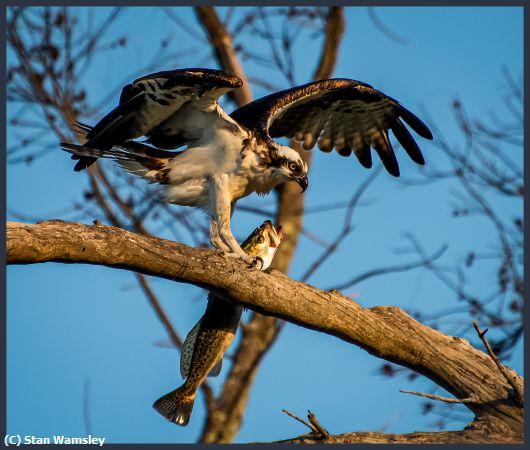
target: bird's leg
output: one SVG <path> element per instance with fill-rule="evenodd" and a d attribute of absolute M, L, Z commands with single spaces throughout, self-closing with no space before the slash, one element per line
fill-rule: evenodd
<path fill-rule="evenodd" d="M 242 260 L 253 266 L 255 258 L 249 256 L 245 253 L 237 242 L 233 235 L 230 227 L 231 209 L 231 199 L 229 193 L 229 179 L 227 174 L 220 175 L 210 175 L 211 190 L 210 188 L 211 198 L 212 224 L 217 222 L 217 234 L 228 249 L 230 251 L 224 255 Z M 213 238 L 213 233 L 210 234 Z"/>
<path fill-rule="evenodd" d="M 230 253 L 231 249 L 226 245 L 219 235 L 218 224 L 217 220 L 212 219 L 210 225 L 210 241 L 214 248 L 218 249 L 222 254 Z"/>
<path fill-rule="evenodd" d="M 255 263 L 255 258 L 247 255 L 241 248 L 234 237 L 231 230 L 229 220 L 225 220 L 221 219 L 218 224 L 219 228 L 219 234 L 223 240 L 230 249 L 230 252 L 225 254 L 225 256 L 232 257 L 243 260 L 249 264 L 254 267 Z"/>
<path fill-rule="evenodd" d="M 262 268 L 264 263 L 262 258 L 258 257 L 253 258 L 246 255 L 242 258 L 240 254 L 234 251 L 225 253 L 225 256 L 232 257 L 244 260 L 248 262 L 251 268 L 259 270 Z M 231 220 L 235 207 L 237 201 L 233 201 L 230 206 L 230 221 Z M 230 235 L 232 235 L 230 226 L 230 222 L 229 220 L 228 225 Z M 248 261 L 247 258 L 251 258 Z"/>

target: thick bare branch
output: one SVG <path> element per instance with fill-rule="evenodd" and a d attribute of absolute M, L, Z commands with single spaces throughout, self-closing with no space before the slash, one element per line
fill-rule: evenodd
<path fill-rule="evenodd" d="M 199 6 L 195 8 L 198 19 L 208 35 L 217 59 L 220 63 L 223 70 L 240 77 L 243 82 L 243 86 L 235 90 L 230 93 L 238 105 L 243 105 L 250 102 L 252 98 L 250 87 L 244 71 L 235 52 L 232 42 L 232 38 L 224 25 L 220 20 L 214 7 Z"/>
<path fill-rule="evenodd" d="M 274 343 L 284 323 L 276 318 L 255 313 L 244 328 L 244 335 L 233 359 L 233 364 L 222 391 L 218 398 L 215 412 L 207 417 L 200 439 L 204 443 L 221 443 L 231 442 L 239 430 L 250 390 L 260 363 Z M 304 196 L 300 194 L 299 187 L 293 183 L 285 183 L 277 187 L 278 192 L 276 222 L 282 225 L 286 236 L 273 262 L 272 268 L 287 273 L 296 248 L 299 234 L 302 229 L 302 221 L 304 210 Z M 342 8 L 329 8 L 326 30 L 320 60 L 314 76 L 315 79 L 328 78 L 332 75 L 344 26 Z M 304 152 L 298 143 L 292 141 L 291 146 L 299 151 L 308 165 L 311 161 L 311 152 Z M 218 61 L 223 65 L 224 61 Z"/>
<path fill-rule="evenodd" d="M 275 329 L 269 325 L 274 324 L 275 318 L 265 317 L 255 314 L 251 320 L 248 327 L 244 329 L 244 336 L 234 355 L 232 366 L 219 396 L 211 402 L 199 441 L 203 443 L 224 443 L 231 442 L 238 432 L 246 406 L 249 392 L 259 366 L 259 362 L 262 356 L 269 348 L 273 340 L 270 331 Z M 224 70 L 240 77 L 243 81 L 243 86 L 232 93 L 234 101 L 240 106 L 252 101 L 252 95 L 247 77 L 233 47 L 232 39 L 224 24 L 220 20 L 215 9 L 211 7 L 196 7 L 195 11 L 200 22 L 208 35 L 218 63 Z"/>
<path fill-rule="evenodd" d="M 326 25 L 325 37 L 320 58 L 312 80 L 318 80 L 330 78 L 332 76 L 336 63 L 340 47 L 340 43 L 343 35 L 345 26 L 344 21 L 343 7 L 331 7 L 328 14 Z"/>
<path fill-rule="evenodd" d="M 484 432 L 484 441 L 496 440 L 501 434 L 506 441 L 522 440 L 523 426 L 523 410 L 513 396 L 513 390 L 490 356 L 474 348 L 465 340 L 430 328 L 414 320 L 398 307 L 364 308 L 336 291 L 326 292 L 293 280 L 278 272 L 267 273 L 250 270 L 242 262 L 223 257 L 208 249 L 196 248 L 150 236 L 138 235 L 118 228 L 99 225 L 90 226 L 60 221 L 49 221 L 34 225 L 11 222 L 7 223 L 7 264 L 23 264 L 43 262 L 89 263 L 130 270 L 176 281 L 194 284 L 213 291 L 229 300 L 264 314 L 277 317 L 305 327 L 332 335 L 361 347 L 376 356 L 412 369 L 426 376 L 458 398 L 476 398 L 478 402 L 464 404 L 475 413 L 475 421 L 465 429 L 474 432 Z M 523 379 L 511 369 L 505 368 L 522 391 Z"/>
<path fill-rule="evenodd" d="M 520 441 L 510 438 L 506 439 L 499 435 L 490 435 L 486 436 L 482 433 L 469 430 L 461 431 L 433 432 L 418 432 L 403 434 L 391 434 L 376 432 L 359 432 L 347 433 L 339 435 L 332 435 L 324 441 L 327 444 L 473 444 L 496 443 L 514 443 Z M 309 433 L 293 439 L 272 442 L 270 443 L 291 444 L 314 444 L 323 443 L 321 437 L 313 433 Z"/>

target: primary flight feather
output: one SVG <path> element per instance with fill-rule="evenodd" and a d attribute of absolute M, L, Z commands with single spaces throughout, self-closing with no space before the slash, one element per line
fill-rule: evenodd
<path fill-rule="evenodd" d="M 279 183 L 292 180 L 298 183 L 304 191 L 307 187 L 307 165 L 295 150 L 277 143 L 272 139 L 280 137 L 295 138 L 307 151 L 315 146 L 326 153 L 335 149 L 342 157 L 354 154 L 366 169 L 372 166 L 371 148 L 375 150 L 387 171 L 394 176 L 399 176 L 399 166 L 389 138 L 390 129 L 413 162 L 424 164 L 422 153 L 405 124 L 423 138 L 432 139 L 432 134 L 426 125 L 397 101 L 365 83 L 347 79 L 321 80 L 275 93 L 249 103 L 228 115 L 218 104 L 219 97 L 243 84 L 239 78 L 221 71 L 209 69 L 181 69 L 151 74 L 140 78 L 123 88 L 119 104 L 93 127 L 78 125 L 86 134 L 86 142 L 82 145 L 62 143 L 61 147 L 78 160 L 73 170 L 78 171 L 87 168 L 99 157 L 115 158 L 124 169 L 161 185 L 165 191 L 165 200 L 170 203 L 203 208 L 211 217 L 210 237 L 213 245 L 224 252 L 251 261 L 231 234 L 230 221 L 237 200 L 253 192 L 268 193 Z M 146 144 L 133 140 L 146 136 Z"/>

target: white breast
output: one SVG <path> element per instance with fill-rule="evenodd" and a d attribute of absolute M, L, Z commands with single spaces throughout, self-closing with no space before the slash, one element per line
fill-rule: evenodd
<path fill-rule="evenodd" d="M 200 179 L 192 179 L 178 185 L 170 185 L 166 186 L 165 201 L 169 203 L 185 206 L 191 206 L 209 208 L 210 206 L 210 200 L 209 189 L 205 178 Z"/>
<path fill-rule="evenodd" d="M 202 137 L 195 144 L 174 158 L 168 165 L 169 171 L 168 176 L 169 186 L 166 186 L 166 200 L 171 203 L 192 206 L 209 207 L 210 203 L 208 184 L 209 176 L 213 174 L 227 174 L 229 178 L 229 196 L 231 202 L 255 192 L 259 194 L 268 194 L 280 181 L 277 171 L 264 167 L 260 160 L 260 150 L 267 151 L 266 149 L 259 149 L 255 140 L 237 125 L 233 126 L 228 123 L 221 110 L 217 121 L 206 126 Z"/>
<path fill-rule="evenodd" d="M 226 122 L 221 118 L 219 126 L 210 124 L 200 140 L 194 146 L 190 147 L 170 161 L 168 167 L 169 171 L 168 176 L 169 185 L 166 185 L 166 201 L 181 205 L 209 207 L 208 177 L 213 174 L 228 174 L 233 184 L 231 191 L 232 200 L 240 198 L 246 187 L 248 181 L 241 169 L 243 161 L 241 150 L 243 146 L 243 140 L 248 137 L 243 130 L 226 126 Z"/>

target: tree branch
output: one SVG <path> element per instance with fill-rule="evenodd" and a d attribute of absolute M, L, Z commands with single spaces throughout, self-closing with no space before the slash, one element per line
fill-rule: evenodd
<path fill-rule="evenodd" d="M 343 8 L 341 7 L 330 7 L 328 13 L 325 30 L 325 37 L 319 61 L 313 76 L 313 81 L 330 78 L 335 68 L 341 41 L 345 28 Z"/>
<path fill-rule="evenodd" d="M 332 435 L 324 441 L 327 444 L 469 444 L 500 443 L 517 442 L 511 439 L 505 439 L 500 435 L 492 435 L 486 436 L 482 433 L 469 430 L 461 431 L 433 432 L 418 432 L 403 434 L 390 434 L 378 432 L 355 432 L 336 435 Z M 307 433 L 296 438 L 272 442 L 269 443 L 288 444 L 316 444 L 323 443 L 321 436 L 313 433 Z"/>
<path fill-rule="evenodd" d="M 244 328 L 243 338 L 234 356 L 234 363 L 217 401 L 216 413 L 208 415 L 200 440 L 204 443 L 222 443 L 231 442 L 239 429 L 250 390 L 260 363 L 274 343 L 281 330 L 282 322 L 273 317 L 254 314 Z M 274 269 L 287 273 L 296 248 L 299 234 L 302 228 L 302 220 L 304 209 L 304 196 L 300 194 L 298 186 L 293 183 L 285 183 L 277 187 L 278 199 L 278 210 L 275 221 L 283 226 L 285 238 L 276 255 L 272 265 Z M 335 63 L 340 41 L 344 28 L 342 8 L 333 8 L 329 10 L 325 36 L 319 64 L 314 76 L 317 79 L 330 77 Z M 299 144 L 293 141 L 292 147 L 298 150 L 308 165 L 310 165 L 311 152 L 302 152 Z M 226 68 L 226 61 L 220 59 L 220 53 L 216 53 L 220 64 Z M 203 20 L 203 26 L 207 25 Z"/>
<path fill-rule="evenodd" d="M 505 379 L 514 390 L 515 398 L 519 405 L 522 406 L 524 405 L 524 398 L 523 385 L 520 385 L 517 378 L 513 378 L 509 371 L 500 361 L 495 354 L 488 341 L 485 336 L 485 335 L 488 330 L 486 328 L 483 332 L 479 327 L 476 321 L 473 321 L 473 325 L 477 333 L 484 344 L 486 348 L 489 355 L 502 374 Z"/>
<path fill-rule="evenodd" d="M 215 411 L 207 416 L 200 438 L 201 443 L 224 443 L 231 442 L 239 430 L 250 390 L 260 363 L 279 335 L 283 322 L 273 317 L 254 314 L 243 328 L 243 337 L 235 353 L 229 374 L 217 399 Z M 287 273 L 288 269 L 296 248 L 298 237 L 302 227 L 304 196 L 300 195 L 298 186 L 293 183 L 285 183 L 277 187 L 278 199 L 278 211 L 276 215 L 276 223 L 281 224 L 286 236 L 273 262 L 272 268 Z M 218 17 L 214 8 L 197 7 L 196 11 L 202 25 L 208 33 L 219 64 L 223 69 L 236 74 L 246 82 L 246 76 L 232 46 L 231 39 Z M 320 60 L 314 75 L 314 79 L 329 78 L 332 74 L 344 28 L 343 8 L 334 7 L 329 10 Z M 293 141 L 292 146 L 300 152 L 306 163 L 310 165 L 311 152 L 302 152 L 299 144 Z M 249 102 L 251 96 L 250 90 L 235 99 L 239 106 Z"/>
<path fill-rule="evenodd" d="M 250 102 L 252 98 L 250 87 L 244 71 L 235 52 L 232 42 L 232 37 L 224 25 L 220 20 L 214 7 L 197 6 L 195 10 L 200 23 L 208 35 L 210 41 L 215 53 L 217 59 L 224 70 L 241 78 L 244 84 L 241 87 L 230 92 L 229 95 L 232 96 L 236 103 L 240 106 Z"/>
<path fill-rule="evenodd" d="M 461 399 L 451 398 L 435 395 L 413 391 L 407 390 L 400 390 L 400 392 L 427 398 L 434 400 L 441 401 L 447 403 L 451 403 L 458 404 L 475 402 L 477 400 L 473 398 L 467 398 Z"/>
<path fill-rule="evenodd" d="M 472 347 L 467 341 L 430 328 L 414 320 L 398 307 L 364 308 L 338 292 L 326 292 L 296 281 L 276 271 L 270 273 L 250 270 L 240 261 L 225 258 L 208 249 L 191 247 L 150 236 L 139 235 L 114 227 L 95 225 L 90 226 L 62 221 L 49 221 L 34 225 L 11 222 L 7 224 L 7 264 L 24 264 L 44 262 L 86 263 L 130 270 L 175 281 L 190 283 L 213 291 L 232 302 L 270 316 L 274 316 L 304 327 L 329 334 L 359 346 L 376 356 L 412 369 L 424 375 L 458 398 L 477 398 L 477 403 L 464 403 L 475 415 L 475 420 L 464 431 L 481 432 L 485 443 L 501 439 L 512 442 L 523 440 L 523 409 L 513 396 L 513 389 L 488 355 Z M 514 370 L 505 367 L 511 378 L 522 390 L 523 380 Z"/>

